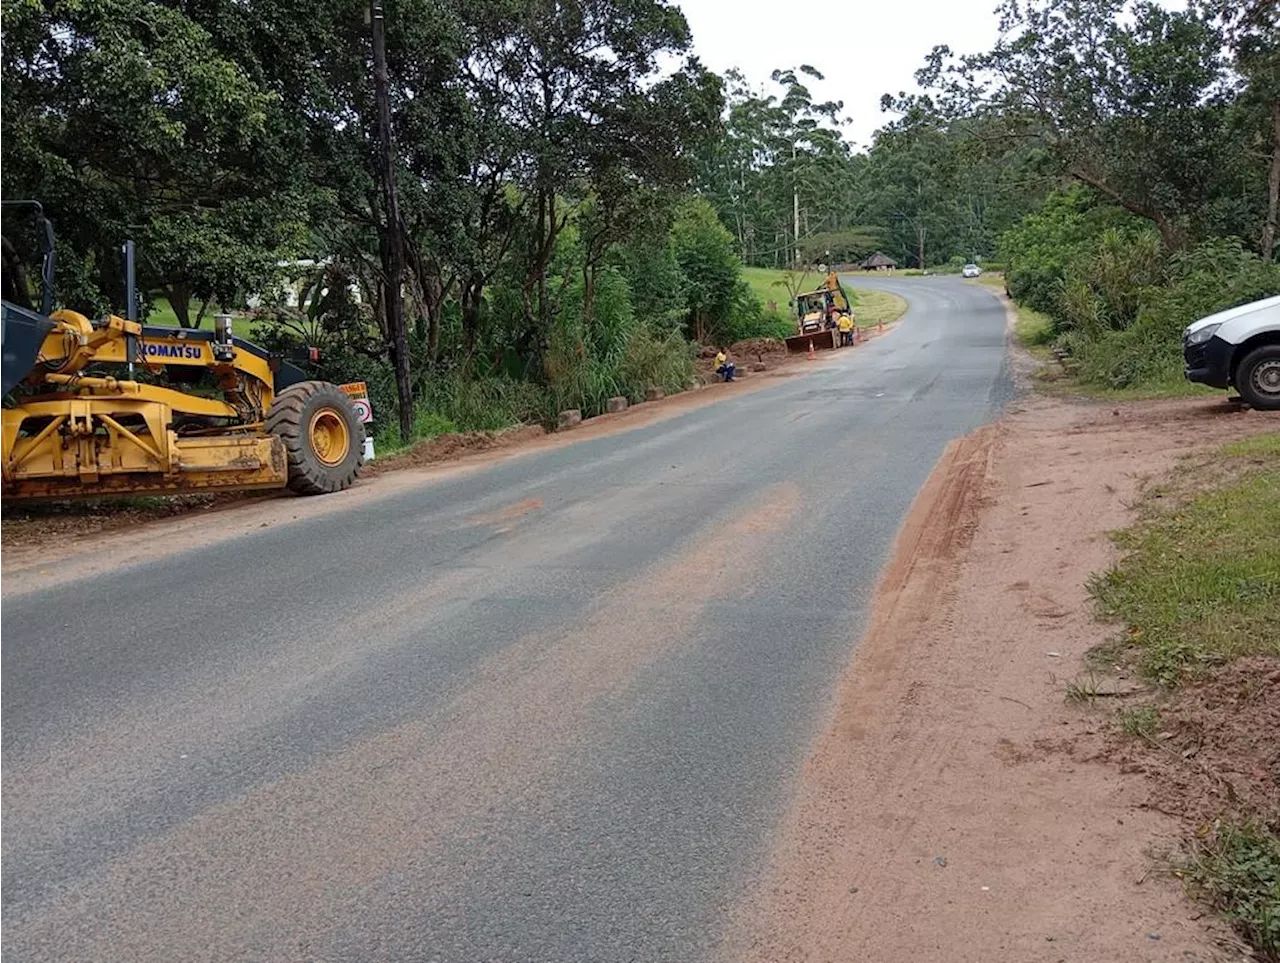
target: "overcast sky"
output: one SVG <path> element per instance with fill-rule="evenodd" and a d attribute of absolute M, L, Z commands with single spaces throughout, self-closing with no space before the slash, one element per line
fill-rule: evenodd
<path fill-rule="evenodd" d="M 809 64 L 820 70 L 827 79 L 809 84 L 815 100 L 842 100 L 851 122 L 846 134 L 856 145 L 867 146 L 873 131 L 892 118 L 878 108 L 881 94 L 915 89 L 914 74 L 934 45 L 946 44 L 959 54 L 987 50 L 997 38 L 996 0 L 824 0 L 676 0 L 691 26 L 695 52 L 707 67 L 719 73 L 737 66 L 755 87 L 766 84 L 773 69 Z M 1180 0 L 1160 0 L 1167 7 L 1183 6 Z"/>

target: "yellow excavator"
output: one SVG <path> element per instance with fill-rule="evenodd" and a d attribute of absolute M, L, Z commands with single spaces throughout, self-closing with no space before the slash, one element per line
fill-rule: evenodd
<path fill-rule="evenodd" d="M 18 202 L 33 212 L 41 261 L 39 304 L 33 304 L 33 286 L 14 247 L 5 239 L 3 252 L 2 361 L 3 496 L 6 500 L 284 488 L 308 495 L 332 492 L 350 487 L 362 465 L 364 428 L 352 402 L 335 384 L 310 379 L 297 364 L 232 335 L 232 317 L 217 315 L 213 331 L 153 326 L 138 322 L 133 245 L 124 244 L 127 315 L 92 319 L 75 311 L 52 309 L 56 257 L 52 227 L 37 202 Z"/>
<path fill-rule="evenodd" d="M 838 326 L 841 315 L 852 315 L 851 303 L 836 273 L 830 272 L 826 277 L 821 288 L 796 295 L 794 303 L 797 316 L 797 333 L 786 339 L 788 353 L 807 353 L 811 347 L 815 350 L 837 349 L 840 345 Z"/>

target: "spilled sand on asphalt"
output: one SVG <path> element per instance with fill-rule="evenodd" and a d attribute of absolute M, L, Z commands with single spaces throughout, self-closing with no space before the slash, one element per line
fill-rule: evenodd
<path fill-rule="evenodd" d="M 769 554 L 770 539 L 794 523 L 802 508 L 799 485 L 784 481 L 742 504 L 733 522 L 693 537 L 681 552 L 607 595 L 575 626 L 516 639 L 460 679 L 457 693 L 430 712 L 355 741 L 292 772 L 200 810 L 187 820 L 108 862 L 101 871 L 67 883 L 55 907 L 31 910 L 10 928 L 14 949 L 56 943 L 67 957 L 146 961 L 308 958 L 307 947 L 330 945 L 341 933 L 331 909 L 374 901 L 387 912 L 387 881 L 408 873 L 440 893 L 459 883 L 458 863 L 491 850 L 504 831 L 503 811 L 515 805 L 527 816 L 555 803 L 555 789 L 573 774 L 573 761 L 590 743 L 593 729 L 626 706 L 626 692 L 643 670 L 696 637 L 696 623 L 709 604 L 749 594 Z M 382 623 L 365 625 L 360 646 L 399 645 L 420 635 L 419 622 L 439 603 L 441 592 L 428 590 L 417 601 L 399 599 Z M 271 689 L 272 675 L 250 665 L 242 678 L 224 684 Z M 224 908 L 228 926 L 198 911 L 209 904 Z M 95 739 L 115 744 L 117 734 L 103 731 Z"/>

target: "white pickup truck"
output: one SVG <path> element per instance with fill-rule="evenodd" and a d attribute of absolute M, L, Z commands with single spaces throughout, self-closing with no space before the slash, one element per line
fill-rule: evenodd
<path fill-rule="evenodd" d="M 1201 319 L 1188 326 L 1183 333 L 1185 373 L 1188 380 L 1218 388 L 1234 387 L 1248 405 L 1261 410 L 1280 410 L 1280 295 L 1243 305 Z"/>

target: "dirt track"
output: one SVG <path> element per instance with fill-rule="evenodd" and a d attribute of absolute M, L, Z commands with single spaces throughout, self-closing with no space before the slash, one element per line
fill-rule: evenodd
<path fill-rule="evenodd" d="M 1177 883 L 1161 876 L 1150 852 L 1173 844 L 1175 821 L 1144 807 L 1151 787 L 1099 758 L 1103 716 L 1065 704 L 1065 684 L 1083 668 L 1083 654 L 1114 631 L 1097 623 L 1083 585 L 1116 557 L 1107 533 L 1127 523 L 1133 498 L 1146 479 L 1169 469 L 1190 449 L 1277 427 L 1280 417 L 1236 410 L 1217 399 L 1105 406 L 1036 399 L 950 447 L 911 510 L 877 594 L 870 627 L 846 671 L 827 729 L 812 750 L 767 881 L 742 909 L 739 937 L 725 958 L 770 963 L 801 961 L 1178 961 L 1241 958 L 1238 945 L 1227 929 L 1183 896 Z"/>

